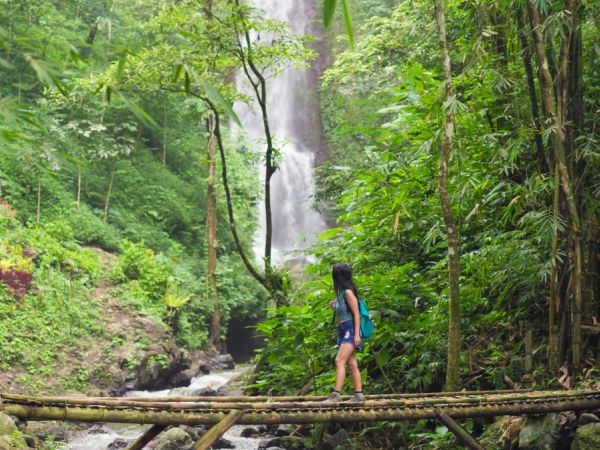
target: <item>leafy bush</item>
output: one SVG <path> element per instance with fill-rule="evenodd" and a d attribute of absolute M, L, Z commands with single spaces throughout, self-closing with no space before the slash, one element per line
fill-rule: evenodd
<path fill-rule="evenodd" d="M 81 205 L 80 209 L 76 209 L 70 212 L 66 217 L 73 231 L 74 239 L 83 244 L 90 245 L 97 245 L 108 251 L 115 251 L 118 249 L 119 237 L 119 231 L 112 226 L 105 224 L 102 220 L 91 211 L 87 205 Z"/>
<path fill-rule="evenodd" d="M 118 262 L 113 269 L 111 276 L 112 281 L 118 283 L 124 283 L 130 281 L 137 281 L 149 299 L 161 301 L 165 294 L 171 274 L 168 264 L 164 257 L 155 255 L 154 251 L 145 247 L 143 242 L 135 243 L 126 240 L 121 243 L 121 253 Z"/>

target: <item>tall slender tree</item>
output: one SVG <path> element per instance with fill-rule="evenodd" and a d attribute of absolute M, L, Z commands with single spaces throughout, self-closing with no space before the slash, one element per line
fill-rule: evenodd
<path fill-rule="evenodd" d="M 460 366 L 460 348 L 461 344 L 460 329 L 460 288 L 459 284 L 460 268 L 460 254 L 459 235 L 454 218 L 449 190 L 448 176 L 455 122 L 455 101 L 450 58 L 448 48 L 446 28 L 446 7 L 445 0 L 437 0 L 437 18 L 442 67 L 444 75 L 445 97 L 445 115 L 444 124 L 440 147 L 440 154 L 438 176 L 440 202 L 446 229 L 448 248 L 449 285 L 450 289 L 448 317 L 448 351 L 445 389 L 452 391 L 458 389 Z"/>

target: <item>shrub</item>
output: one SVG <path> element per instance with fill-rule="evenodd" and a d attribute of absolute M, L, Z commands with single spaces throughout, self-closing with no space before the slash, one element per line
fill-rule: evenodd
<path fill-rule="evenodd" d="M 140 286 L 151 299 L 156 300 L 162 300 L 167 289 L 168 281 L 171 274 L 168 266 L 165 260 L 160 257 L 155 256 L 154 251 L 145 247 L 143 242 L 135 243 L 126 240 L 121 243 L 121 255 L 111 274 L 111 281 L 118 283 L 124 283 L 130 281 L 138 281 Z"/>

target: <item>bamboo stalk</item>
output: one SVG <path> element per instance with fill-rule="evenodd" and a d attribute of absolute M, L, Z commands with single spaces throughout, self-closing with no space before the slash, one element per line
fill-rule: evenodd
<path fill-rule="evenodd" d="M 533 331 L 530 327 L 526 330 L 525 343 L 525 354 L 524 369 L 527 374 L 531 373 L 533 369 L 533 349 L 534 345 L 533 340 Z"/>
<path fill-rule="evenodd" d="M 193 450 L 208 450 L 214 442 L 218 440 L 229 428 L 235 424 L 244 413 L 244 410 L 235 410 L 237 411 L 232 411 L 205 433 L 193 446 Z"/>
<path fill-rule="evenodd" d="M 437 409 L 436 412 L 439 420 L 455 435 L 457 439 L 467 447 L 472 450 L 484 450 L 486 449 L 455 421 L 441 410 Z"/>
<path fill-rule="evenodd" d="M 502 415 L 515 415 L 536 414 L 566 411 L 592 410 L 600 407 L 600 393 L 592 397 L 540 400 L 528 403 L 513 403 L 458 405 L 398 407 L 369 407 L 363 404 L 347 406 L 337 405 L 330 407 L 315 408 L 311 411 L 304 409 L 269 411 L 248 410 L 237 422 L 244 425 L 271 424 L 288 424 L 342 422 L 400 421 L 427 419 L 438 419 L 437 410 L 443 410 L 445 414 L 457 419 L 469 417 L 484 417 Z M 47 420 L 124 423 L 140 423 L 170 425 L 188 425 L 215 424 L 222 420 L 229 411 L 217 410 L 210 412 L 186 411 L 130 410 L 99 408 L 45 406 L 26 405 L 3 402 L 0 407 L 3 412 L 27 420 Z"/>
<path fill-rule="evenodd" d="M 219 402 L 228 403 L 241 402 L 245 403 L 266 402 L 312 402 L 326 400 L 328 396 L 195 396 L 129 397 L 82 397 L 60 396 L 29 396 L 14 394 L 0 393 L 0 398 L 28 401 L 47 401 L 71 403 L 78 403 L 83 400 L 90 400 L 90 404 L 101 404 L 107 401 L 122 401 L 126 405 L 133 401 L 138 402 L 147 402 L 151 403 L 160 402 L 214 403 Z M 389 399 L 400 399 L 460 396 L 462 397 L 488 395 L 504 395 L 540 392 L 549 393 L 553 391 L 532 391 L 528 389 L 518 389 L 516 390 L 461 391 L 451 392 L 389 394 L 365 395 L 366 400 Z M 341 400 L 350 399 L 352 396 L 343 396 Z M 554 391 L 560 393 L 564 393 L 568 391 Z"/>
<path fill-rule="evenodd" d="M 1 394 L 2 398 L 13 403 L 17 402 L 42 406 L 86 406 L 120 408 L 160 409 L 169 411 L 178 410 L 227 410 L 238 409 L 271 410 L 301 408 L 310 408 L 329 409 L 338 407 L 335 403 L 329 404 L 324 404 L 320 401 L 286 402 L 282 401 L 278 402 L 185 402 L 163 401 L 157 402 L 130 400 L 116 400 L 109 398 L 97 398 L 93 399 L 73 397 L 43 397 L 23 396 L 11 394 Z M 596 391 L 533 391 L 513 394 L 462 396 L 445 396 L 421 398 L 405 398 L 373 400 L 367 399 L 363 405 L 370 407 L 429 406 L 451 404 L 481 404 L 497 402 L 519 402 L 548 399 L 553 400 L 577 398 L 587 395 L 597 395 Z"/>
<path fill-rule="evenodd" d="M 165 425 L 154 425 L 149 428 L 134 442 L 128 445 L 125 450 L 142 450 L 146 444 L 153 440 L 156 437 L 168 426 Z"/>

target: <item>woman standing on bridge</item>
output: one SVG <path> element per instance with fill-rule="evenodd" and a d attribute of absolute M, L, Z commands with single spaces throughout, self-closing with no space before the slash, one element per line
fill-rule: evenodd
<path fill-rule="evenodd" d="M 346 373 L 345 365 L 349 367 L 351 380 L 356 392 L 350 401 L 364 401 L 364 396 L 362 392 L 361 377 L 356 357 L 356 352 L 361 351 L 360 316 L 358 302 L 358 292 L 352 277 L 351 269 L 347 264 L 339 263 L 333 266 L 332 271 L 333 283 L 337 298 L 329 304 L 335 311 L 335 318 L 337 325 L 337 345 L 339 349 L 335 360 L 336 374 L 335 388 L 325 402 L 341 402 L 340 392 L 344 384 Z"/>

